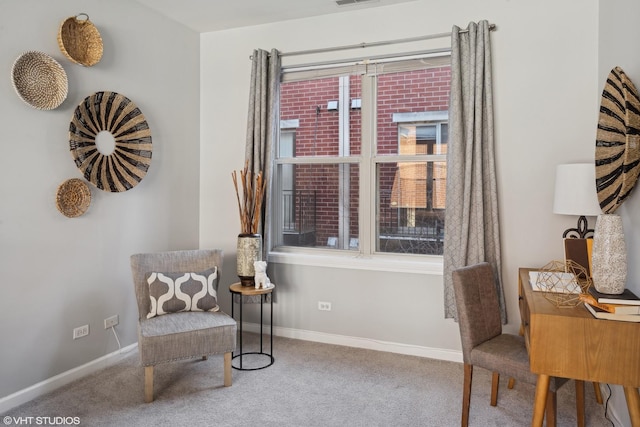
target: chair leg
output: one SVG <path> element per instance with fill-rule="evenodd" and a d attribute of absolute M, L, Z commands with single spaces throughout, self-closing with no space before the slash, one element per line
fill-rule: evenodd
<path fill-rule="evenodd" d="M 232 385 L 232 352 L 228 352 L 224 354 L 224 387 L 228 387 Z"/>
<path fill-rule="evenodd" d="M 577 427 L 585 427 L 585 388 L 584 381 L 579 380 L 575 380 L 576 400 L 576 407 Z"/>
<path fill-rule="evenodd" d="M 462 408 L 462 412 L 461 427 L 468 427 L 469 418 L 470 402 L 472 382 L 473 370 L 473 365 L 464 363 L 464 368 L 463 396 Z"/>
<path fill-rule="evenodd" d="M 202 356 L 202 360 L 204 361 L 208 360 L 208 356 L 204 355 L 206 356 Z"/>
<path fill-rule="evenodd" d="M 515 380 L 514 378 L 509 378 L 508 384 L 508 388 L 511 389 L 513 389 L 514 388 Z"/>
<path fill-rule="evenodd" d="M 499 385 L 499 377 L 500 377 L 498 372 L 493 372 L 492 374 L 492 378 L 491 399 L 491 403 L 490 401 L 491 406 L 497 406 L 498 391 Z"/>
<path fill-rule="evenodd" d="M 153 384 L 154 366 L 146 366 L 144 373 L 144 398 L 146 403 L 150 403 L 154 400 L 153 395 Z"/>
<path fill-rule="evenodd" d="M 603 404 L 603 400 L 601 391 L 600 386 L 601 385 L 597 382 L 593 382 L 592 384 L 593 384 L 596 400 L 598 404 Z"/>
<path fill-rule="evenodd" d="M 556 427 L 557 409 L 557 397 L 555 392 L 549 391 L 547 395 L 546 410 L 546 427 Z"/>

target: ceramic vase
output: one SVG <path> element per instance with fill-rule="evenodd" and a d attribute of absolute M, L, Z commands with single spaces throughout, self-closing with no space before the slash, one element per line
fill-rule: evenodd
<path fill-rule="evenodd" d="M 262 238 L 260 234 L 239 234 L 237 240 L 237 274 L 243 286 L 254 286 L 254 276 L 255 278 L 254 262 L 262 260 Z"/>
<path fill-rule="evenodd" d="M 627 253 L 621 216 L 614 214 L 602 214 L 597 217 L 593 241 L 592 264 L 592 273 L 593 285 L 598 292 L 609 294 L 621 294 L 624 290 L 626 285 L 627 269 Z"/>

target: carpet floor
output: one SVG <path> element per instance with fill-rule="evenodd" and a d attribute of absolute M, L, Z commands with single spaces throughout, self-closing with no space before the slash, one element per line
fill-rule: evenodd
<path fill-rule="evenodd" d="M 233 386 L 223 387 L 223 356 L 214 356 L 204 360 L 189 360 L 160 365 L 155 368 L 154 402 L 146 405 L 143 400 L 143 370 L 140 366 L 137 351 L 132 351 L 119 362 L 15 408 L 0 416 L 15 419 L 19 417 L 78 417 L 81 426 L 207 426 L 211 425 L 244 426 L 460 426 L 463 364 L 425 358 L 276 337 L 274 341 L 275 364 L 265 369 L 252 371 L 233 370 Z M 489 406 L 491 377 L 489 372 L 476 367 L 471 401 L 470 426 L 528 426 L 531 420 L 535 386 L 518 382 L 513 390 L 507 389 L 506 378 L 501 378 L 498 407 Z M 570 381 L 558 391 L 558 426 L 576 426 L 574 383 Z M 589 383 L 586 388 L 586 426 L 612 426 L 605 416 L 605 406 L 596 403 L 593 388 Z M 243 366 L 248 367 L 257 362 L 246 355 Z M 252 350 L 245 337 L 245 351 Z"/>

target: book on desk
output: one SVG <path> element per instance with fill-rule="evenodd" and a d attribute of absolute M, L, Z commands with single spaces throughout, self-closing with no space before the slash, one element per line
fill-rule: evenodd
<path fill-rule="evenodd" d="M 589 293 L 600 303 L 610 304 L 625 305 L 640 306 L 640 299 L 633 292 L 626 288 L 622 294 L 606 294 L 598 292 L 594 287 L 589 287 Z"/>
<path fill-rule="evenodd" d="M 589 303 L 583 302 L 586 309 L 595 317 L 599 319 L 614 320 L 629 322 L 640 322 L 640 315 L 634 314 L 627 314 L 611 313 L 600 308 L 599 307 L 590 305 Z"/>

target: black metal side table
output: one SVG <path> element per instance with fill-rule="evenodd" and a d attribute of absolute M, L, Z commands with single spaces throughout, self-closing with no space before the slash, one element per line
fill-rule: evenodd
<path fill-rule="evenodd" d="M 270 342 L 269 353 L 265 352 L 263 346 L 263 331 L 264 325 L 263 306 L 268 294 L 271 294 L 276 285 L 272 284 L 270 288 L 263 288 L 257 289 L 252 286 L 244 286 L 239 282 L 230 285 L 229 289 L 232 295 L 232 302 L 231 315 L 234 319 L 235 296 L 238 295 L 239 303 L 239 352 L 233 355 L 233 359 L 239 358 L 239 366 L 231 365 L 234 369 L 246 371 L 263 369 L 273 364 L 275 360 L 273 356 L 273 296 L 270 301 L 270 333 L 269 331 Z M 260 296 L 260 350 L 253 352 L 243 352 L 243 301 L 245 296 Z M 268 359 L 266 363 L 257 367 L 247 368 L 243 368 L 243 356 L 251 354 L 264 356 Z"/>

